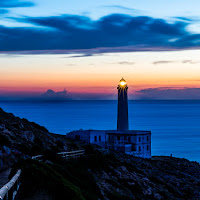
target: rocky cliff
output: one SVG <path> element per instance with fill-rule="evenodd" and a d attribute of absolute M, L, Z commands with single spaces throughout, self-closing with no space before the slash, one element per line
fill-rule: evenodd
<path fill-rule="evenodd" d="M 55 200 L 59 199 L 106 200 L 124 200 L 137 199 L 152 200 L 156 199 L 171 200 L 177 200 L 186 199 L 184 200 L 200 199 L 200 167 L 199 163 L 177 158 L 160 156 L 152 157 L 152 159 L 144 159 L 131 156 L 114 154 L 115 153 L 103 153 L 95 146 L 85 144 L 78 141 L 70 141 L 63 136 L 50 133 L 47 129 L 25 119 L 21 119 L 0 109 L 0 156 L 6 155 L 8 165 L 13 165 L 12 168 L 11 176 L 15 173 L 18 168 L 22 169 L 20 200 L 31 200 L 50 199 Z M 82 157 L 67 160 L 57 155 L 57 152 L 65 150 L 77 149 L 84 148 L 86 153 Z M 43 161 L 32 160 L 31 155 L 44 154 Z"/>
<path fill-rule="evenodd" d="M 98 186 L 100 188 L 101 192 L 106 200 L 113 199 L 147 199 L 145 200 L 154 199 L 167 199 L 171 200 L 176 199 L 200 199 L 200 165 L 195 162 L 191 162 L 185 159 L 181 159 L 169 157 L 154 157 L 151 159 L 146 159 L 124 156 L 117 158 L 113 163 L 109 165 L 109 170 L 103 170 L 97 171 L 93 173 Z"/>
<path fill-rule="evenodd" d="M 78 142 L 73 142 L 67 140 L 65 136 L 51 133 L 44 127 L 37 124 L 33 122 L 31 122 L 26 119 L 22 119 L 13 115 L 12 113 L 5 113 L 0 107 L 0 171 L 8 167 L 19 158 L 22 157 L 26 158 L 37 155 L 42 154 L 47 151 L 58 152 L 64 151 L 68 151 L 81 148 Z"/>

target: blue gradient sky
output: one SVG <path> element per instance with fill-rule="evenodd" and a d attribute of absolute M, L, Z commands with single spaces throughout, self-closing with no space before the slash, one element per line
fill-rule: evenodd
<path fill-rule="evenodd" d="M 61 0 L 0 0 L 0 99 L 33 98 L 43 98 L 49 88 L 56 92 L 51 92 L 44 98 L 54 98 L 95 99 L 116 99 L 116 86 L 121 77 L 125 77 L 130 87 L 130 96 L 134 99 L 199 99 L 200 77 L 200 15 L 199 10 L 200 4 L 199 0 L 171 0 L 167 1 L 153 0 L 101 0 L 97 1 L 91 0 L 75 0 L 71 1 Z M 67 92 L 62 90 L 66 88 Z"/>
<path fill-rule="evenodd" d="M 150 1 L 146 0 L 128 0 L 124 1 L 120 0 L 102 0 L 98 1 L 90 0 L 75 0 L 71 1 L 61 0 L 53 1 L 55 0 L 33 0 L 27 2 L 34 2 L 35 6 L 25 7 L 4 8 L 10 11 L 5 15 L 1 16 L 1 24 L 8 26 L 13 26 L 15 23 L 15 26 L 23 26 L 25 25 L 9 19 L 9 17 L 32 16 L 30 17 L 47 16 L 51 16 L 65 14 L 71 14 L 87 16 L 95 20 L 100 18 L 100 17 L 114 13 L 121 13 L 136 16 L 148 16 L 158 18 L 166 19 L 170 21 L 173 21 L 175 17 L 183 17 L 195 19 L 195 22 L 193 22 L 196 26 L 193 31 L 199 31 L 199 19 L 200 15 L 199 12 L 200 2 L 197 0 L 190 0 L 192 1 L 184 0 L 171 0 L 167 1 L 153 0 Z"/>
<path fill-rule="evenodd" d="M 118 0 L 101 0 L 97 1 L 91 0 L 72 0 L 74 1 L 59 0 L 55 1 L 51 0 L 33 0 L 29 2 L 35 3 L 35 6 L 27 8 L 18 8 L 12 13 L 16 13 L 20 15 L 35 16 L 46 16 L 66 13 L 71 14 L 75 14 L 82 15 L 80 14 L 88 15 L 93 18 L 96 19 L 102 16 L 116 12 L 126 12 L 129 14 L 138 14 L 137 12 L 132 12 L 131 9 L 136 10 L 141 13 L 140 14 L 147 15 L 160 18 L 167 17 L 172 17 L 179 16 L 184 17 L 199 16 L 199 10 L 200 2 L 197 0 L 190 0 L 192 1 L 184 0 L 171 0 L 167 1 L 153 0 L 150 1 L 146 0 L 124 0 L 126 1 Z"/>

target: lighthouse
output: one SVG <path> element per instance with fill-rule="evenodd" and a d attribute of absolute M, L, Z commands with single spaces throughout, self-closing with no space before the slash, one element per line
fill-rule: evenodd
<path fill-rule="evenodd" d="M 129 130 L 128 109 L 128 87 L 126 81 L 122 78 L 119 83 L 117 88 L 118 90 L 118 102 L 117 125 L 117 130 L 95 130 L 91 129 L 87 130 L 82 130 L 73 131 L 67 134 L 70 138 L 84 141 L 88 143 L 94 144 L 111 151 L 122 153 L 135 156 L 146 158 L 151 158 L 151 131 L 141 130 Z"/>
<path fill-rule="evenodd" d="M 126 82 L 125 79 L 122 78 L 119 83 L 118 88 L 117 86 L 118 92 L 118 107 L 117 124 L 117 130 L 121 131 L 125 131 L 129 130 L 128 113 L 128 96 L 127 98 L 128 87 Z"/>

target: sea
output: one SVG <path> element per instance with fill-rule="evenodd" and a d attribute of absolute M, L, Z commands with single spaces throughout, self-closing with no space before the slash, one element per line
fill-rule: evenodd
<path fill-rule="evenodd" d="M 186 100 L 144 100 L 142 101 L 137 100 L 133 101 L 129 101 L 129 123 L 130 129 L 137 130 L 150 130 L 152 133 L 152 156 L 161 155 L 170 156 L 171 154 L 175 157 L 184 158 L 194 161 L 200 162 L 200 101 Z M 117 125 L 117 101 L 104 101 L 100 100 L 98 101 L 76 101 L 54 102 L 40 102 L 6 101 L 0 102 L 0 106 L 4 111 L 12 113 L 20 118 L 24 118 L 37 123 L 47 128 L 50 132 L 64 135 L 70 131 L 82 129 L 88 129 L 107 130 L 116 129 Z"/>

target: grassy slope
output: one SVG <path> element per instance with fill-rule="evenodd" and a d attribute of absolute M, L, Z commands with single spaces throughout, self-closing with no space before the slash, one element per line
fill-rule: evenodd
<path fill-rule="evenodd" d="M 58 191 L 63 198 L 64 199 L 84 199 L 89 200 L 102 199 L 119 200 L 142 199 L 147 200 L 162 199 L 166 200 L 195 199 L 200 199 L 200 167 L 198 163 L 189 161 L 185 159 L 172 158 L 168 157 L 155 157 L 152 159 L 145 159 L 122 155 L 120 156 L 113 154 L 103 154 L 89 145 L 85 146 L 86 151 L 86 155 L 76 159 L 65 160 L 52 154 L 46 155 L 44 159 L 51 161 L 46 164 L 31 160 L 26 160 L 18 162 L 18 165 L 15 170 L 18 168 L 22 168 L 23 172 L 22 185 L 22 190 L 25 196 L 35 193 L 41 188 L 49 192 L 53 196 L 58 195 Z M 53 192 L 57 191 L 56 193 L 52 193 L 52 188 L 58 188 Z M 31 182 L 29 177 L 31 177 Z"/>

